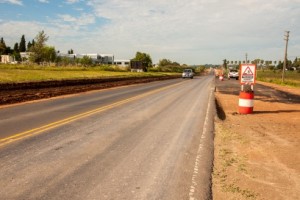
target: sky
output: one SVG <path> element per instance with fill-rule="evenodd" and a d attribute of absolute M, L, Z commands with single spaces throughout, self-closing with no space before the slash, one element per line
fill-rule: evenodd
<path fill-rule="evenodd" d="M 285 45 L 285 31 L 290 31 L 288 47 L 288 59 L 293 60 L 300 57 L 300 0 L 190 0 L 186 1 L 180 0 L 59 0 L 0 0 L 0 35 L 8 46 L 13 47 L 16 42 L 20 42 L 21 36 L 25 35 L 26 43 L 34 38 L 42 29 L 49 38 L 47 44 L 64 53 L 71 49 L 76 53 L 87 53 L 114 54 L 115 59 L 130 59 L 134 57 L 137 51 L 143 52 L 150 55 L 154 63 L 158 63 L 162 59 L 166 59 L 183 64 L 193 65 L 198 64 L 222 64 L 224 59 L 231 61 L 244 61 L 247 53 L 248 60 L 260 59 L 275 61 L 283 60 Z"/>

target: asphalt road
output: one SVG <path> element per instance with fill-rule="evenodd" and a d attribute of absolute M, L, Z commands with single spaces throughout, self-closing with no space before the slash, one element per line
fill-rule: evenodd
<path fill-rule="evenodd" d="M 215 85 L 213 76 L 205 76 L 187 80 L 177 79 L 91 92 L 0 108 L 0 199 L 153 199 L 210 199 L 210 191 L 213 148 L 213 118 L 215 113 L 213 92 Z"/>

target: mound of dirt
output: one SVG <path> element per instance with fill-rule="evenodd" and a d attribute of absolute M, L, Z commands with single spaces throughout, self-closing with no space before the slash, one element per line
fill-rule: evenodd
<path fill-rule="evenodd" d="M 28 82 L 24 83 L 14 83 L 0 84 L 0 105 L 16 103 L 46 98 L 62 95 L 71 94 L 93 90 L 103 89 L 108 88 L 119 86 L 141 83 L 144 83 L 154 81 L 177 78 L 180 76 L 160 76 L 158 77 L 127 77 L 92 79 L 63 80 L 59 81 Z"/>

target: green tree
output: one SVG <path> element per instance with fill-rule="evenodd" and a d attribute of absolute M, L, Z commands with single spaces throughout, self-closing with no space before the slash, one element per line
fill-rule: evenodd
<path fill-rule="evenodd" d="M 176 62 L 174 62 L 173 61 L 172 66 L 180 66 L 180 63 Z"/>
<path fill-rule="evenodd" d="M 84 67 L 91 66 L 93 63 L 92 57 L 91 59 L 89 56 L 83 56 L 83 58 L 81 58 L 80 62 Z"/>
<path fill-rule="evenodd" d="M 69 58 L 67 57 L 58 57 L 57 60 L 57 62 L 61 63 L 63 66 L 66 66 L 70 64 L 71 62 Z"/>
<path fill-rule="evenodd" d="M 13 55 L 16 61 L 21 61 L 21 56 L 19 51 L 19 47 L 18 43 L 15 43 L 13 51 Z"/>
<path fill-rule="evenodd" d="M 73 49 L 69 50 L 68 49 L 68 54 L 74 54 L 74 53 Z"/>
<path fill-rule="evenodd" d="M 27 45 L 27 51 L 29 51 L 30 52 L 32 47 L 35 45 L 35 41 L 34 38 L 31 42 L 29 41 Z"/>
<path fill-rule="evenodd" d="M 297 56 L 293 62 L 292 66 L 296 68 L 300 67 L 300 59 L 298 59 Z"/>
<path fill-rule="evenodd" d="M 31 51 L 30 50 L 32 46 L 32 43 L 29 41 L 27 45 L 27 51 Z"/>
<path fill-rule="evenodd" d="M 7 48 L 4 40 L 3 37 L 1 37 L 0 42 L 0 55 L 1 55 L 5 54 L 6 50 L 6 48 Z"/>
<path fill-rule="evenodd" d="M 43 59 L 44 51 L 44 47 L 46 46 L 46 42 L 47 42 L 49 38 L 44 32 L 45 31 L 40 31 L 36 37 L 35 36 L 36 41 L 32 47 L 31 46 L 30 51 L 33 53 L 30 56 L 30 60 L 33 62 L 38 63 L 42 62 L 44 58 Z"/>
<path fill-rule="evenodd" d="M 291 60 L 287 60 L 287 66 L 286 66 L 288 70 L 292 70 L 291 69 L 293 62 Z"/>
<path fill-rule="evenodd" d="M 10 48 L 12 47 L 7 46 L 5 52 L 5 54 L 12 54 L 13 52 L 14 51 Z"/>
<path fill-rule="evenodd" d="M 19 47 L 18 43 L 15 43 L 13 51 L 15 52 L 19 52 Z"/>
<path fill-rule="evenodd" d="M 182 67 L 183 68 L 187 68 L 189 66 L 186 64 L 182 64 L 181 68 Z"/>
<path fill-rule="evenodd" d="M 131 59 L 134 61 L 141 61 L 147 64 L 148 67 L 152 67 L 152 60 L 150 55 L 146 53 L 138 52 L 137 51 L 135 58 Z"/>
<path fill-rule="evenodd" d="M 44 46 L 46 47 L 43 47 L 42 51 L 43 53 L 42 58 L 43 56 L 43 61 L 47 62 L 51 63 L 49 62 L 54 62 L 56 59 L 56 51 L 54 47 Z"/>
<path fill-rule="evenodd" d="M 258 59 L 253 60 L 254 64 L 258 65 L 260 63 L 260 59 L 256 58 Z"/>
<path fill-rule="evenodd" d="M 161 67 L 168 66 L 172 65 L 172 61 L 168 59 L 163 59 L 159 60 L 158 66 Z"/>
<path fill-rule="evenodd" d="M 227 71 L 227 66 L 228 62 L 225 58 L 223 61 L 223 66 Z"/>
<path fill-rule="evenodd" d="M 26 44 L 25 37 L 26 36 L 22 35 L 21 40 L 19 46 L 19 52 L 25 52 L 26 50 Z"/>
<path fill-rule="evenodd" d="M 282 69 L 283 67 L 283 62 L 281 61 L 279 61 L 277 66 L 275 67 L 278 69 Z"/>
<path fill-rule="evenodd" d="M 185 66 L 187 67 L 187 65 L 186 65 L 180 66 L 180 64 L 176 62 L 170 61 L 172 60 L 167 59 L 163 58 L 165 59 L 161 59 L 158 64 L 158 68 L 156 68 L 157 71 L 170 72 L 182 72 L 184 67 Z"/>

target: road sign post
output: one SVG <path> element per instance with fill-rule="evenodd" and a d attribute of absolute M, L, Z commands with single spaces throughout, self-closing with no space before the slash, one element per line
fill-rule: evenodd
<path fill-rule="evenodd" d="M 241 89 L 239 97 L 239 113 L 242 114 L 249 114 L 253 112 L 253 107 L 254 91 L 254 87 L 256 80 L 256 65 L 252 64 L 241 64 L 240 67 L 240 79 Z"/>

